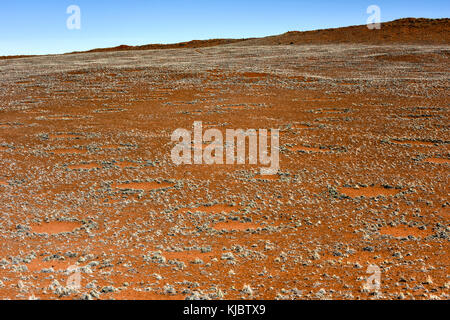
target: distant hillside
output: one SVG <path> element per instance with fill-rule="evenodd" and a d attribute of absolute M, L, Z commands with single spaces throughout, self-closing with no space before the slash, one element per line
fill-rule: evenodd
<path fill-rule="evenodd" d="M 133 50 L 168 49 L 185 48 L 200 48 L 231 44 L 250 46 L 255 45 L 288 45 L 342 43 L 391 44 L 389 43 L 418 44 L 450 44 L 450 19 L 440 19 L 406 18 L 390 22 L 382 23 L 380 29 L 368 29 L 366 25 L 352 26 L 339 28 L 300 32 L 301 31 L 293 31 L 278 35 L 260 38 L 240 39 L 225 39 L 197 40 L 186 42 L 171 44 L 152 44 L 140 46 L 126 46 L 124 45 L 112 48 L 96 49 L 87 52 L 103 52 Z"/>
<path fill-rule="evenodd" d="M 139 46 L 131 46 L 123 45 L 115 47 L 109 48 L 102 48 L 90 50 L 85 52 L 106 52 L 117 51 L 140 50 L 150 50 L 167 49 L 190 48 L 198 48 L 209 47 L 227 44 L 231 44 L 244 41 L 242 39 L 213 39 L 209 40 L 193 40 L 188 42 L 184 42 L 172 44 L 151 44 Z M 79 52 L 72 52 L 75 53 L 81 53 Z"/>
<path fill-rule="evenodd" d="M 381 28 L 371 30 L 365 25 L 302 32 L 294 31 L 280 35 L 243 41 L 243 45 L 259 45 L 316 44 L 339 43 L 391 44 L 450 44 L 450 19 L 423 19 L 407 18 L 390 22 L 382 23 Z"/>

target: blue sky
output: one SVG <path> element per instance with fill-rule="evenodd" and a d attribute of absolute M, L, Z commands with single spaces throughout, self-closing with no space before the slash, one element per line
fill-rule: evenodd
<path fill-rule="evenodd" d="M 376 4 L 381 8 L 381 21 L 388 21 L 404 17 L 422 17 L 433 18 L 450 17 L 450 0 L 369 0 L 322 0 L 224 0 L 220 1 L 212 0 L 77 0 L 2 0 L 0 4 L 0 55 L 61 53 L 123 44 L 138 45 L 153 43 L 172 43 L 197 39 L 257 37 L 278 34 L 294 30 L 310 30 L 323 28 L 365 24 L 368 16 L 366 10 L 369 5 Z M 66 21 L 69 16 L 66 12 L 68 5 L 78 5 L 81 10 L 81 30 L 69 30 L 66 26 Z"/>

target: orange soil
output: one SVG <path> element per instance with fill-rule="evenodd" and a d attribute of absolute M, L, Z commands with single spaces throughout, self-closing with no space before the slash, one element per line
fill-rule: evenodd
<path fill-rule="evenodd" d="M 272 180 L 278 180 L 281 178 L 277 175 L 266 175 L 256 174 L 254 178 L 257 179 L 270 180 L 274 181 Z"/>
<path fill-rule="evenodd" d="M 58 154 L 58 155 L 63 154 L 79 154 L 86 153 L 87 151 L 87 150 L 71 148 L 67 148 L 63 149 L 57 149 L 51 150 L 51 153 Z"/>
<path fill-rule="evenodd" d="M 441 158 L 425 158 L 427 159 L 422 160 L 429 163 L 440 164 L 450 164 L 450 160 L 449 159 Z"/>
<path fill-rule="evenodd" d="M 32 231 L 37 233 L 58 234 L 58 233 L 71 232 L 75 229 L 80 227 L 81 225 L 80 223 L 76 222 L 71 222 L 53 221 L 55 222 L 44 223 L 37 225 L 32 226 Z"/>
<path fill-rule="evenodd" d="M 412 236 L 419 237 L 424 237 L 428 236 L 432 234 L 433 233 L 428 230 L 421 230 L 417 228 L 410 227 L 404 226 L 401 226 L 397 227 L 383 227 L 380 229 L 380 233 L 384 235 L 390 235 L 396 237 L 405 237 Z"/>
<path fill-rule="evenodd" d="M 219 230 L 235 230 L 240 231 L 250 229 L 256 229 L 258 226 L 254 224 L 250 223 L 234 222 L 229 222 L 231 221 L 227 222 L 217 223 L 214 227 L 214 229 Z"/>

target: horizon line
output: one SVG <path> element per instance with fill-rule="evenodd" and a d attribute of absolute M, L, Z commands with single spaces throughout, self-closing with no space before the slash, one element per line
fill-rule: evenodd
<path fill-rule="evenodd" d="M 16 58 L 39 57 L 58 55 L 80 54 L 85 53 L 95 53 L 97 49 L 99 51 L 124 47 L 128 47 L 129 49 L 147 46 L 167 46 L 183 44 L 199 41 L 199 42 L 206 41 L 221 40 L 225 41 L 227 40 L 239 42 L 241 41 L 257 39 L 261 39 L 269 37 L 278 36 L 292 32 L 299 32 L 299 33 L 339 29 L 343 29 L 353 27 L 359 27 L 368 25 L 366 24 L 360 24 L 358 25 L 345 25 L 327 28 L 323 28 L 302 30 L 289 30 L 282 33 L 255 37 L 231 38 L 223 37 L 225 38 L 196 38 L 186 41 L 162 43 L 150 43 L 138 45 L 129 45 L 125 43 L 122 43 L 118 45 L 109 47 L 100 47 L 77 51 L 70 51 L 62 53 L 54 53 L 32 54 L 22 54 L 0 55 L 0 58 Z M 382 21 L 379 23 L 382 24 L 398 21 L 411 19 L 418 20 L 422 19 L 425 20 L 450 20 L 448 17 L 433 18 L 419 17 L 403 17 L 392 20 Z M 149 50 L 159 50 L 157 49 L 146 49 Z"/>

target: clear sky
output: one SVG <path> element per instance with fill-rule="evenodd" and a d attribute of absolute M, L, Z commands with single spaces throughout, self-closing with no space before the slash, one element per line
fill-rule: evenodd
<path fill-rule="evenodd" d="M 366 10 L 368 6 L 374 4 L 380 6 L 382 22 L 405 17 L 448 18 L 450 14 L 450 0 L 285 0 L 125 0 L 0 0 L 0 55 L 60 53 L 121 45 L 119 44 L 138 45 L 153 43 L 171 43 L 198 39 L 258 37 L 278 34 L 294 30 L 300 31 L 343 26 L 365 24 L 368 17 Z M 81 30 L 69 30 L 65 24 L 70 15 L 65 12 L 70 5 L 78 5 L 81 10 Z"/>

